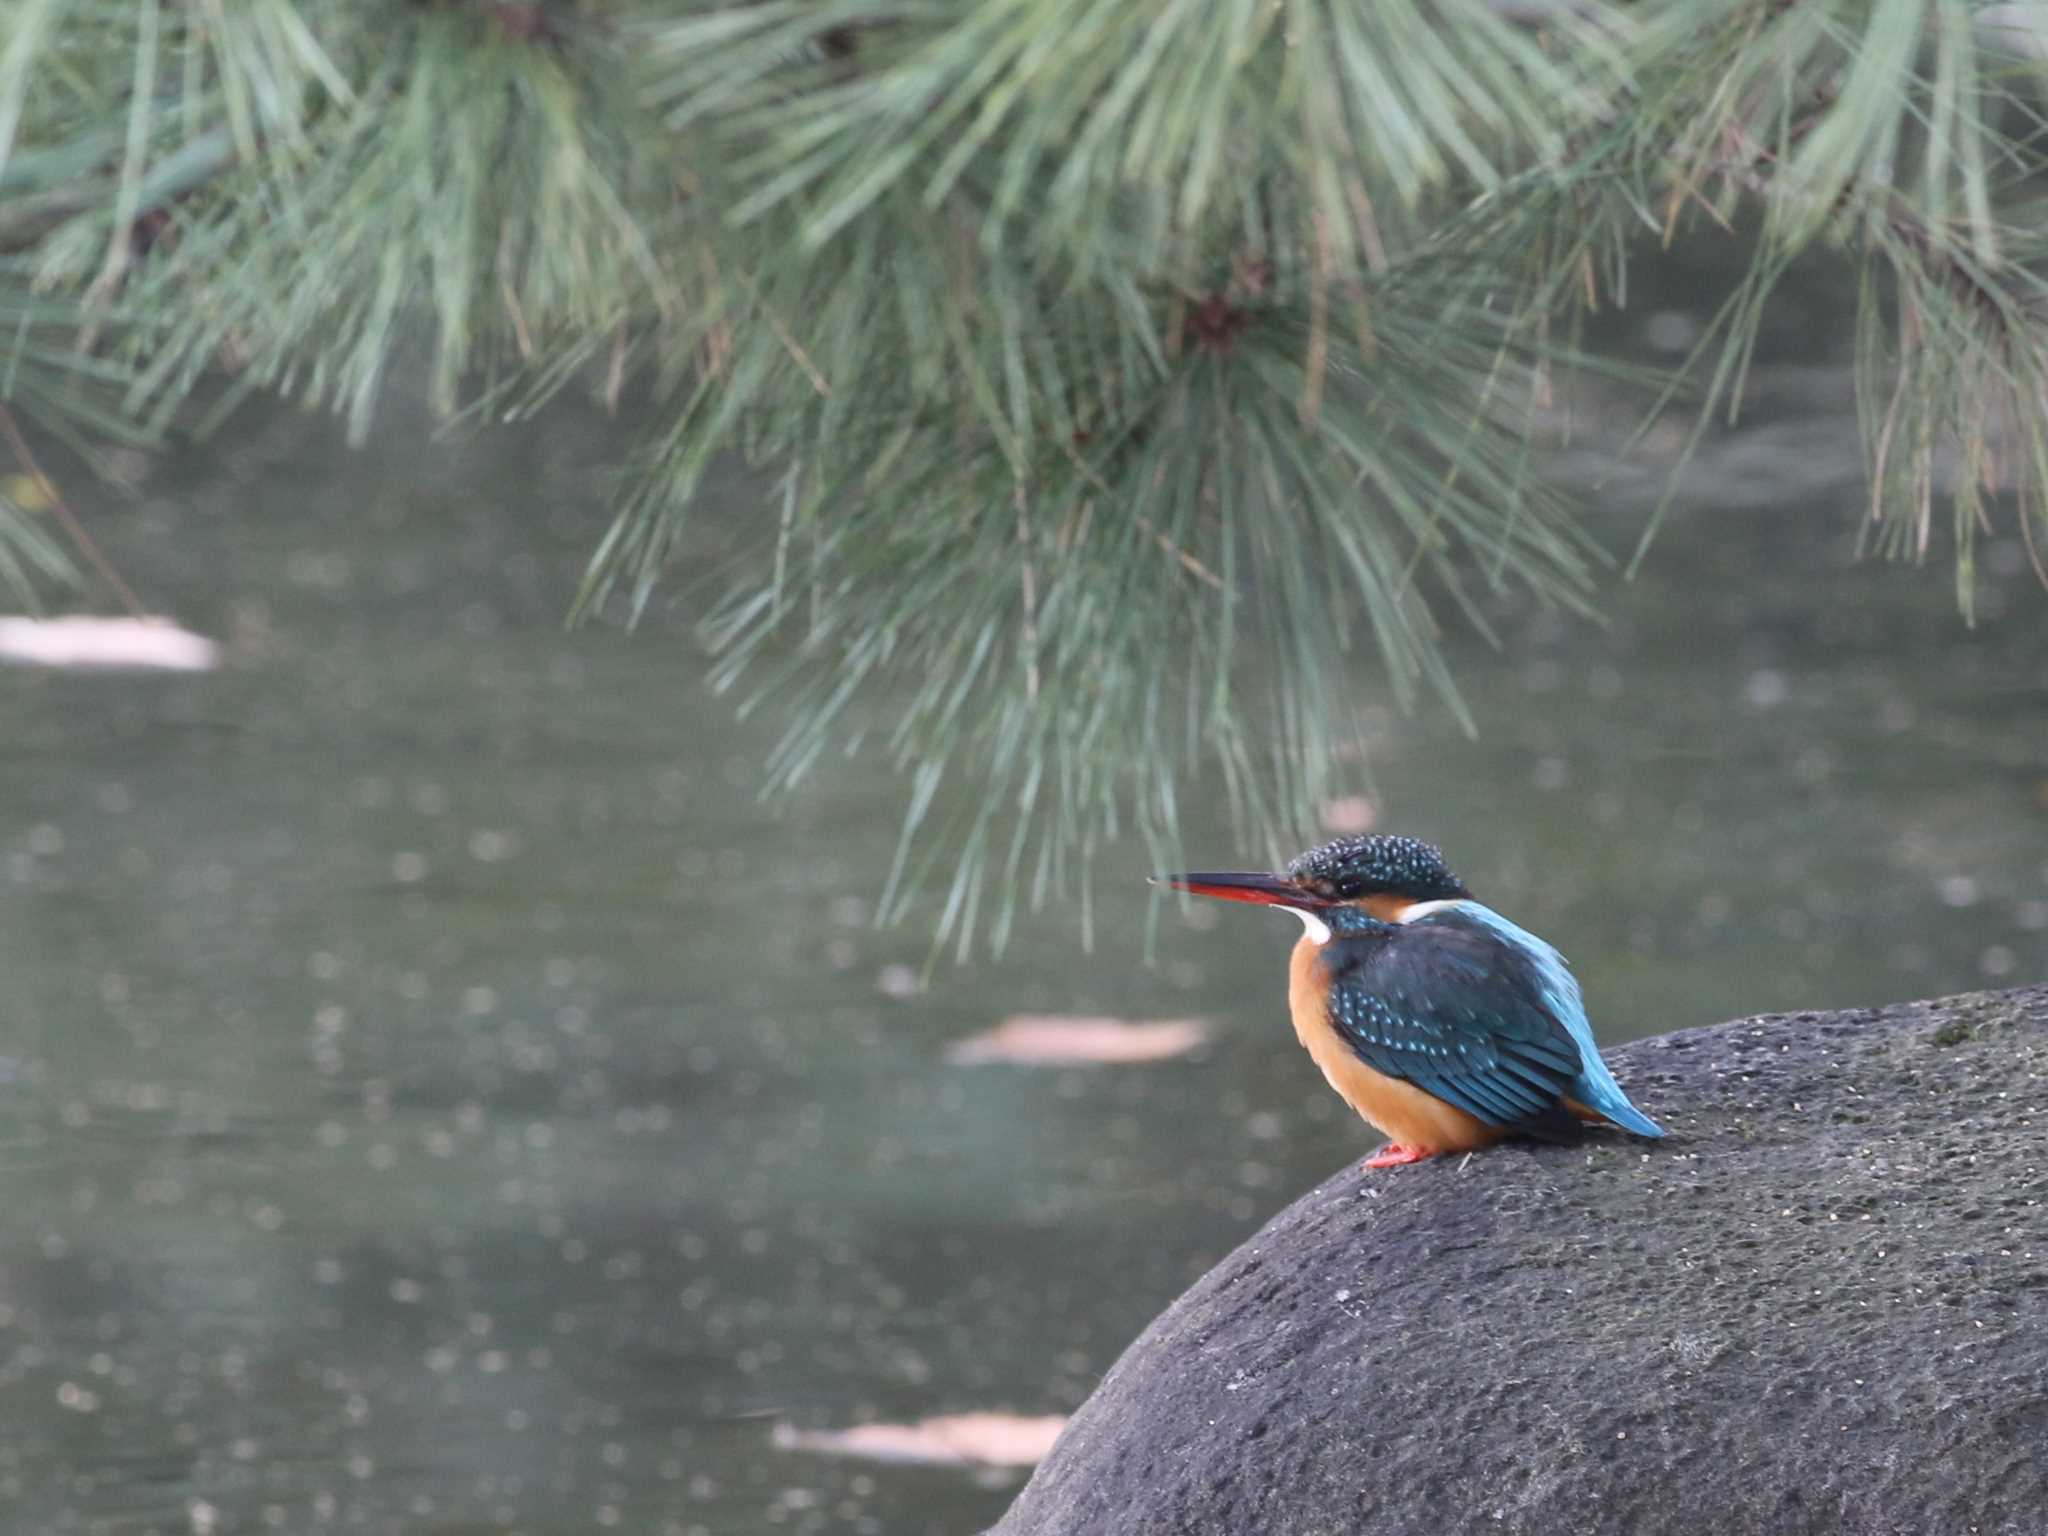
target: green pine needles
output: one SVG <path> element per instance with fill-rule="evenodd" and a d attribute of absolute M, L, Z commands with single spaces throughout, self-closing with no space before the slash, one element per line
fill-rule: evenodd
<path fill-rule="evenodd" d="M 886 753 L 912 788 L 888 910 L 929 889 L 959 944 L 1006 933 L 1018 904 L 1085 890 L 1091 858 L 1134 831 L 1160 866 L 1174 862 L 1178 797 L 1198 778 L 1226 797 L 1249 839 L 1296 844 L 1354 730 L 1346 658 L 1376 655 L 1395 696 L 1457 698 L 1437 645 L 1445 618 L 1483 624 L 1481 596 L 1502 583 L 1587 611 L 1605 560 L 1540 476 L 1537 416 L 1590 308 L 1622 302 L 1630 254 L 1715 224 L 1752 234 L 1755 265 L 1671 388 L 1732 413 L 1773 283 L 1796 255 L 1831 246 L 1862 273 L 1857 351 L 1877 544 L 1917 558 L 1947 519 L 1966 607 L 1975 535 L 2001 514 L 2048 543 L 2048 222 L 2040 195 L 2048 37 L 2028 8 L 1936 0 L 1145 0 L 768 0 L 744 4 L 595 0 L 0 0 L 0 398 L 33 429 L 86 440 L 217 420 L 256 387 L 336 407 L 365 438 L 393 355 L 430 335 L 433 404 L 529 410 L 566 385 L 650 398 L 652 434 L 623 478 L 616 522 L 592 563 L 581 609 L 631 614 L 671 590 L 699 615 L 718 683 L 790 720 L 768 781 L 784 789 L 845 750 Z M 760 471 L 716 570 L 693 570 L 682 542 L 702 475 L 737 455 Z M 32 590 L 55 559 L 26 516 L 0 505 L 0 577 Z"/>

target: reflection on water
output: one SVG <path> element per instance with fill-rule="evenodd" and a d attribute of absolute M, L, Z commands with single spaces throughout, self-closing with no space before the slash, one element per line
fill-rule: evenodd
<path fill-rule="evenodd" d="M 1248 911 L 1169 913 L 1150 970 L 1137 953 L 1147 902 L 1137 850 L 1106 870 L 1095 954 L 1059 919 L 1027 925 L 1010 954 L 908 988 L 924 938 L 865 926 L 900 789 L 873 765 L 847 764 L 778 820 L 751 795 L 766 736 L 700 690 L 681 613 L 636 638 L 558 628 L 619 435 L 581 418 L 451 449 L 414 442 L 350 457 L 326 425 L 279 413 L 155 471 L 143 498 L 94 511 L 119 562 L 153 600 L 227 645 L 226 669 L 207 678 L 1 675 L 5 1010 L 0 1049 L 0 1495 L 22 1531 L 971 1531 L 1000 1511 L 1017 1476 L 806 1455 L 808 1433 L 873 1420 L 1069 1410 L 1156 1309 L 1277 1206 L 1370 1144 L 1291 1043 L 1280 1005 L 1286 920 Z M 1388 720 L 1373 779 L 1332 814 L 1439 837 L 1470 884 L 1573 956 L 1603 1034 L 1620 1038 L 1746 1011 L 1869 1002 L 2043 976 L 2048 945 L 2048 740 L 2041 641 L 2048 614 L 2013 546 L 1991 547 L 1981 628 L 1961 628 L 1943 575 L 1846 563 L 1857 494 L 1848 421 L 1834 411 L 1782 423 L 1775 467 L 1746 444 L 1713 458 L 1638 583 L 1613 588 L 1604 630 L 1505 605 L 1501 651 L 1456 641 L 1484 738 L 1470 743 L 1439 719 Z M 1015 1014 L 1208 1021 L 1192 1056 L 1117 1066 L 1018 1066 L 948 1049 Z M 1617 485 L 1602 516 L 1617 547 L 1639 526 L 1640 486 Z M 1215 827 L 1191 829 L 1190 847 L 1240 855 Z"/>

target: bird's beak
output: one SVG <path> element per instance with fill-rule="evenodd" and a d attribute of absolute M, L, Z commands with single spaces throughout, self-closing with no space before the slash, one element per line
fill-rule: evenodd
<path fill-rule="evenodd" d="M 1285 876 L 1255 872 L 1192 872 L 1159 878 L 1155 881 L 1192 894 L 1239 902 L 1313 909 L 1332 905 Z"/>

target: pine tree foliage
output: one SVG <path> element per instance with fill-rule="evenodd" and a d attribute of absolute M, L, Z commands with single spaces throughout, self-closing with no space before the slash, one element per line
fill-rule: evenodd
<path fill-rule="evenodd" d="M 795 785 L 840 751 L 883 752 L 911 785 L 891 904 L 930 888 L 958 940 L 1007 928 L 1016 902 L 1086 889 L 1089 860 L 1130 832 L 1172 862 L 1180 795 L 1205 774 L 1258 843 L 1298 836 L 1350 734 L 1347 658 L 1376 655 L 1395 694 L 1457 700 L 1437 645 L 1442 622 L 1484 623 L 1484 595 L 1505 584 L 1586 611 L 1608 561 L 1541 477 L 1534 425 L 1590 308 L 1625 303 L 1631 255 L 1720 225 L 1754 235 L 1754 265 L 1677 381 L 1711 412 L 1734 412 L 1771 289 L 1796 256 L 1826 246 L 1860 271 L 1858 366 L 1876 544 L 1917 558 L 1946 521 L 1967 607 L 1975 536 L 2002 515 L 2048 538 L 2043 83 L 2048 36 L 2031 7 L 1950 0 L 1371 0 L 527 0 L 0 0 L 0 398 L 37 431 L 90 438 L 208 424 L 256 388 L 336 408 L 364 439 L 391 371 L 425 354 L 434 404 L 517 414 L 570 385 L 645 397 L 651 434 L 621 478 L 616 522 L 592 562 L 583 608 L 631 613 L 668 591 L 698 615 L 720 685 L 787 714 L 769 783 Z M 683 540 L 706 467 L 742 454 L 767 490 L 714 573 L 693 569 Z M 0 577 L 31 586 L 55 557 L 27 513 L 0 505 Z"/>

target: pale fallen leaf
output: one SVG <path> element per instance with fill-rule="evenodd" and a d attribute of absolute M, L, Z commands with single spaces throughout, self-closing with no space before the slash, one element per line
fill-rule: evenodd
<path fill-rule="evenodd" d="M 900 999 L 915 995 L 923 989 L 916 971 L 906 965 L 892 964 L 883 967 L 876 977 L 876 988 L 887 996 Z"/>
<path fill-rule="evenodd" d="M 1065 1422 L 1064 1416 L 1023 1416 L 995 1413 L 977 1413 L 928 1418 L 909 1424 L 865 1424 L 841 1430 L 805 1431 L 785 1423 L 777 1423 L 772 1435 L 778 1448 L 883 1461 L 972 1466 L 1029 1467 L 1044 1459 Z"/>
<path fill-rule="evenodd" d="M 1376 808 L 1366 797 L 1353 795 L 1328 799 L 1321 802 L 1319 809 L 1319 821 L 1323 830 L 1339 834 L 1357 834 L 1366 832 L 1373 826 L 1377 818 Z"/>
<path fill-rule="evenodd" d="M 207 671 L 217 666 L 218 646 L 211 640 L 185 630 L 165 618 L 113 618 L 73 616 L 50 619 L 15 617 L 0 618 L 0 661 L 59 668 Z"/>
<path fill-rule="evenodd" d="M 1197 1020 L 1165 1020 L 1134 1022 L 1106 1017 L 1051 1015 L 1012 1015 L 986 1032 L 952 1043 L 947 1050 L 948 1059 L 957 1064 L 1001 1062 L 1033 1064 L 1130 1063 L 1160 1060 L 1186 1053 L 1204 1042 L 1206 1027 Z"/>

